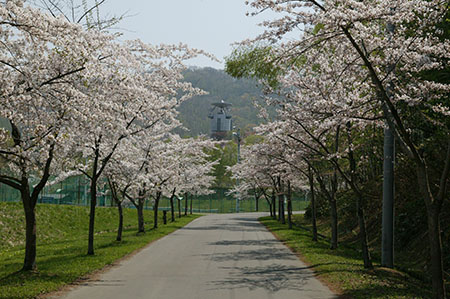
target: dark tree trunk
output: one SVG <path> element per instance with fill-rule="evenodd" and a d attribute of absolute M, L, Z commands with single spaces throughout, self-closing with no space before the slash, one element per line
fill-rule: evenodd
<path fill-rule="evenodd" d="M 427 214 L 428 234 L 430 245 L 429 244 L 431 262 L 431 266 L 430 270 L 432 278 L 433 292 L 433 298 L 446 298 L 446 293 L 443 274 L 444 272 L 443 268 L 442 249 L 442 244 L 441 237 L 439 209 L 433 207 L 428 209 Z"/>
<path fill-rule="evenodd" d="M 330 205 L 331 226 L 331 240 L 330 249 L 337 249 L 338 245 L 338 221 L 337 206 L 336 199 L 334 198 L 329 201 Z"/>
<path fill-rule="evenodd" d="M 188 203 L 189 199 L 188 197 L 188 193 L 185 193 L 185 208 L 184 215 L 187 216 L 188 210 Z"/>
<path fill-rule="evenodd" d="M 21 193 L 22 201 L 25 213 L 26 225 L 26 232 L 25 255 L 24 264 L 22 270 L 25 271 L 34 270 L 36 267 L 36 225 L 35 208 L 33 204 L 29 194 L 29 189 L 28 182 L 27 180 L 26 185 Z"/>
<path fill-rule="evenodd" d="M 137 209 L 138 221 L 138 233 L 145 233 L 144 215 L 143 214 L 145 200 L 141 198 L 139 198 L 138 201 Z"/>
<path fill-rule="evenodd" d="M 330 249 L 337 249 L 338 245 L 338 215 L 337 210 L 336 195 L 338 188 L 337 174 L 338 170 L 336 164 L 334 167 L 334 172 L 331 181 L 331 193 L 329 199 L 330 206 L 331 226 L 331 240 Z M 335 152 L 336 154 L 339 150 L 340 125 L 338 126 L 336 130 L 335 141 Z M 352 169 L 352 173 L 356 173 L 356 168 Z M 353 157 L 350 149 L 351 155 L 351 159 Z"/>
<path fill-rule="evenodd" d="M 91 183 L 90 186 L 90 194 L 91 198 L 90 207 L 89 221 L 88 244 L 88 250 L 87 255 L 94 255 L 94 239 L 95 217 L 95 212 L 97 200 L 97 181 L 101 173 L 102 172 L 98 173 L 99 160 L 100 152 L 98 144 L 96 142 L 95 155 L 93 165 L 92 175 L 90 178 Z"/>
<path fill-rule="evenodd" d="M 174 200 L 176 189 L 177 188 L 174 188 L 172 194 L 170 198 L 171 215 L 171 221 L 174 222 L 175 220 L 175 215 L 174 204 Z"/>
<path fill-rule="evenodd" d="M 190 198 L 190 215 L 194 214 L 193 213 L 193 196 L 191 193 Z"/>
<path fill-rule="evenodd" d="M 352 143 L 351 124 L 349 121 L 346 126 L 347 126 L 347 133 L 349 146 L 348 149 L 348 155 L 350 167 L 350 178 L 349 182 L 353 191 L 357 197 L 357 210 L 360 232 L 360 238 L 362 250 L 363 257 L 364 267 L 368 269 L 373 269 L 368 243 L 367 229 L 366 225 L 364 209 L 364 200 L 363 195 L 357 186 L 356 181 L 356 174 L 357 170 L 353 152 L 352 147 Z M 343 176 L 345 175 L 341 172 Z"/>
<path fill-rule="evenodd" d="M 23 172 L 20 180 L 16 180 L 4 177 L 0 177 L 0 183 L 3 183 L 19 191 L 20 190 L 22 203 L 25 215 L 25 252 L 24 263 L 21 271 L 28 271 L 36 269 L 36 251 L 37 253 L 36 244 L 37 237 L 36 230 L 36 222 L 35 209 L 38 199 L 40 193 L 48 181 L 51 163 L 53 159 L 54 144 L 52 144 L 49 151 L 49 155 L 45 164 L 42 176 L 38 184 L 34 187 L 32 192 L 30 194 L 30 188 L 28 176 L 25 171 Z M 13 138 L 18 138 L 15 142 L 16 146 L 20 144 L 20 134 L 15 125 L 11 122 L 12 127 L 16 129 L 15 136 L 13 131 Z M 21 168 L 25 169 L 25 165 Z"/>
<path fill-rule="evenodd" d="M 337 205 L 335 197 L 337 188 L 334 186 L 338 185 L 333 181 L 337 178 L 335 173 L 332 180 L 332 187 L 330 192 L 325 185 L 324 179 L 322 178 L 317 170 L 315 170 L 317 180 L 320 186 L 321 191 L 326 197 L 329 204 L 330 212 L 331 239 L 330 242 L 330 249 L 336 249 L 338 246 L 338 222 Z"/>
<path fill-rule="evenodd" d="M 157 194 L 155 198 L 154 209 L 154 224 L 153 228 L 156 229 L 158 226 L 158 215 L 159 201 L 161 196 L 161 192 L 157 192 Z"/>
<path fill-rule="evenodd" d="M 281 211 L 282 207 L 281 202 L 279 197 L 281 196 L 278 196 L 278 219 L 279 223 L 281 221 L 281 217 L 282 213 Z"/>
<path fill-rule="evenodd" d="M 278 177 L 278 181 L 279 193 L 278 197 L 279 203 L 279 222 L 280 220 L 282 224 L 285 224 L 285 214 L 284 195 L 284 187 L 280 177 Z"/>
<path fill-rule="evenodd" d="M 254 192 L 255 198 L 255 211 L 258 212 L 259 210 L 259 201 L 260 193 L 259 195 L 257 191 L 256 188 Z"/>
<path fill-rule="evenodd" d="M 372 269 L 373 267 L 371 260 L 371 257 L 368 245 L 368 238 L 367 234 L 365 218 L 363 206 L 363 201 L 361 197 L 358 197 L 357 211 L 359 224 L 360 232 L 360 238 L 362 250 L 364 266 L 364 268 L 368 269 Z"/>
<path fill-rule="evenodd" d="M 117 189 L 117 184 L 112 181 L 110 177 L 107 178 L 108 182 L 111 193 L 112 201 L 111 200 L 111 205 L 112 207 L 114 203 L 117 205 L 119 217 L 118 228 L 117 232 L 116 241 L 120 241 L 122 240 L 123 222 L 123 214 L 122 201 L 119 199 Z M 126 187 L 123 193 L 126 193 Z"/>
<path fill-rule="evenodd" d="M 271 201 L 267 199 L 268 205 L 269 207 L 270 217 L 274 218 L 273 217 L 273 210 Z"/>
<path fill-rule="evenodd" d="M 273 189 L 272 194 L 272 203 L 273 215 L 273 219 L 276 220 L 277 218 L 276 207 L 277 209 L 276 203 L 276 199 L 275 192 Z"/>
<path fill-rule="evenodd" d="M 94 238 L 95 216 L 95 212 L 97 200 L 96 201 L 97 195 L 96 197 L 97 185 L 97 176 L 93 176 L 91 179 L 90 190 L 91 199 L 90 206 L 89 223 L 88 244 L 88 250 L 87 254 L 90 255 L 94 255 Z M 94 174 L 96 171 L 96 166 L 94 169 Z"/>
<path fill-rule="evenodd" d="M 310 201 L 311 207 L 312 227 L 313 235 L 313 241 L 318 241 L 317 226 L 316 215 L 317 217 L 315 198 L 314 181 L 313 174 L 311 170 L 311 166 L 308 169 L 308 176 L 310 188 L 311 197 Z"/>
<path fill-rule="evenodd" d="M 123 240 L 122 239 L 123 223 L 123 213 L 122 202 L 118 200 L 116 201 L 117 205 L 119 214 L 119 222 L 117 234 L 116 240 L 119 241 Z"/>
<path fill-rule="evenodd" d="M 264 189 L 263 191 L 263 195 L 267 202 L 269 207 L 270 217 L 273 217 L 272 205 L 271 200 L 270 201 L 265 191 Z"/>
<path fill-rule="evenodd" d="M 177 199 L 178 205 L 178 217 L 181 218 L 181 200 Z"/>
<path fill-rule="evenodd" d="M 444 176 L 444 183 L 441 179 L 441 184 L 438 197 L 434 199 L 428 184 L 428 180 L 426 166 L 421 165 L 421 167 L 417 167 L 417 174 L 420 190 L 425 200 L 427 211 L 427 220 L 429 244 L 430 256 L 430 272 L 432 280 L 433 294 L 433 298 L 439 299 L 446 298 L 446 292 L 445 288 L 442 250 L 442 246 L 440 222 L 440 216 L 443 200 L 443 196 L 445 196 L 446 190 L 446 184 L 445 180 L 449 180 Z M 449 152 L 450 150 L 450 142 L 449 144 Z"/>
<path fill-rule="evenodd" d="M 290 181 L 288 181 L 287 199 L 287 205 L 288 217 L 288 221 L 289 229 L 292 229 L 292 199 L 291 188 Z"/>

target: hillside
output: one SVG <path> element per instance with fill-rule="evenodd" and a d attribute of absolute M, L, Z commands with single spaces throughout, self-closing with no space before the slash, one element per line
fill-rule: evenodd
<path fill-rule="evenodd" d="M 258 116 L 258 112 L 252 103 L 255 101 L 261 102 L 261 90 L 255 81 L 244 79 L 236 79 L 230 76 L 223 71 L 211 68 L 190 68 L 184 74 L 186 81 L 192 83 L 193 87 L 201 88 L 210 94 L 192 98 L 182 104 L 178 110 L 180 113 L 179 118 L 182 122 L 184 126 L 190 130 L 189 132 L 179 130 L 178 133 L 185 136 L 196 136 L 200 134 L 210 134 L 210 121 L 208 114 L 211 107 L 211 103 L 223 101 L 232 103 L 232 109 L 233 123 L 242 130 L 246 130 L 260 123 L 261 119 Z"/>

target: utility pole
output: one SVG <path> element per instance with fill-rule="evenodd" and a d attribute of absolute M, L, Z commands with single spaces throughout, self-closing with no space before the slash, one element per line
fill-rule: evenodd
<path fill-rule="evenodd" d="M 394 174 L 395 152 L 395 142 L 394 131 L 395 129 L 393 121 L 386 121 L 386 127 L 384 131 L 384 153 L 383 176 L 383 194 L 382 217 L 382 250 L 381 265 L 385 267 L 392 268 L 394 267 Z M 387 27 L 389 35 L 389 39 L 391 39 L 395 29 L 394 25 L 388 22 Z M 392 93 L 392 83 L 386 88 L 388 97 L 391 97 Z M 389 118 L 390 114 L 388 109 L 385 104 L 385 117 Z M 394 71 L 395 65 L 391 64 L 387 71 L 392 72 Z"/>
<path fill-rule="evenodd" d="M 235 136 L 237 140 L 237 164 L 241 163 L 240 162 L 240 149 L 241 137 L 240 130 L 238 127 L 237 132 L 233 132 L 233 136 Z M 240 209 L 239 204 L 240 198 L 240 194 L 238 192 L 236 200 L 236 211 L 238 214 Z M 237 186 L 239 186 L 239 177 L 236 181 Z"/>

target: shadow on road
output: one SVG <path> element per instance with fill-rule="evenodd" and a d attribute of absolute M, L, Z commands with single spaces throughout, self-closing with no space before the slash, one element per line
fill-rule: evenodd
<path fill-rule="evenodd" d="M 266 239 L 264 240 L 225 240 L 209 243 L 208 244 L 208 245 L 217 246 L 246 246 L 267 246 L 269 247 L 275 244 L 279 243 L 279 241 L 275 239 Z"/>
<path fill-rule="evenodd" d="M 220 231 L 243 232 L 259 232 L 266 231 L 265 227 L 258 223 L 245 222 L 239 223 L 234 222 L 229 224 L 225 223 L 221 223 L 216 225 L 212 225 L 200 227 L 194 227 L 196 226 L 188 227 L 184 227 L 179 230 L 181 231 L 185 230 L 202 231 Z"/>
<path fill-rule="evenodd" d="M 312 274 L 306 270 L 308 268 L 284 266 L 277 264 L 272 264 L 267 266 L 249 267 L 224 267 L 220 269 L 228 270 L 230 274 L 227 279 L 219 280 L 210 282 L 211 289 L 228 289 L 247 288 L 251 290 L 262 288 L 272 293 L 282 290 L 296 290 L 298 291 L 305 290 L 305 285 L 308 279 L 312 277 Z"/>
<path fill-rule="evenodd" d="M 215 253 L 211 255 L 205 255 L 209 261 L 210 260 L 218 262 L 237 261 L 268 261 L 272 260 L 276 261 L 285 260 L 294 260 L 298 259 L 288 250 L 284 250 L 269 248 L 262 248 L 264 249 L 252 250 L 243 250 L 236 252 Z"/>

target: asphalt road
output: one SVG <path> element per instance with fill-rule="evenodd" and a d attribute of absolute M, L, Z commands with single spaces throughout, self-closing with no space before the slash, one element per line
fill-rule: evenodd
<path fill-rule="evenodd" d="M 296 298 L 338 298 L 315 278 L 306 266 L 256 220 L 260 214 L 220 214 L 205 216 L 195 220 L 187 226 L 153 243 L 131 258 L 125 260 L 102 275 L 75 288 L 61 297 L 69 299 L 103 298 L 114 299 L 135 298 L 174 299 L 206 299 L 243 298 L 248 299 L 281 298 L 285 299 Z"/>

